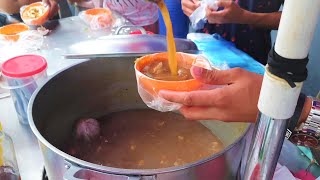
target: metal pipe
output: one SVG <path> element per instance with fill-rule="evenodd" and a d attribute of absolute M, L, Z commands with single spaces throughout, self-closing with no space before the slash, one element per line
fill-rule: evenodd
<path fill-rule="evenodd" d="M 281 150 L 285 135 L 285 130 L 287 126 L 287 120 L 276 120 L 261 113 L 260 112 L 259 118 L 256 124 L 253 135 L 253 140 L 250 149 L 250 155 L 249 155 L 244 178 L 245 180 L 264 179 L 272 179 L 273 175 L 274 174 L 270 172 L 274 172 L 276 167 L 277 162 L 280 155 Z"/>
<path fill-rule="evenodd" d="M 285 80 L 273 75 L 266 67 L 258 105 L 260 113 L 254 131 L 244 177 L 245 180 L 251 180 L 255 179 L 262 180 L 268 180 L 272 179 L 281 150 L 283 143 L 287 126 L 288 120 L 293 115 L 302 86 L 304 82 L 295 83 L 296 87 L 291 87 Z M 289 1 L 285 1 L 275 46 L 276 53 L 282 57 L 294 60 L 307 58 L 319 14 L 320 8 L 320 1 L 308 0 L 291 0 Z"/>

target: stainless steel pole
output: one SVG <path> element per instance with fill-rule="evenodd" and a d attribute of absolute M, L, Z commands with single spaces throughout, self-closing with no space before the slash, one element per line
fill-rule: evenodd
<path fill-rule="evenodd" d="M 260 112 L 254 131 L 244 177 L 245 180 L 268 180 L 272 179 L 281 150 L 285 136 L 288 120 L 293 115 L 302 86 L 303 82 L 295 83 L 296 87 L 292 87 L 283 79 L 273 74 L 269 71 L 267 66 L 261 90 L 258 106 Z M 307 58 L 310 46 L 316 26 L 320 10 L 320 0 L 288 0 L 285 1 L 275 46 L 275 52 L 283 58 L 292 59 L 292 61 Z"/>

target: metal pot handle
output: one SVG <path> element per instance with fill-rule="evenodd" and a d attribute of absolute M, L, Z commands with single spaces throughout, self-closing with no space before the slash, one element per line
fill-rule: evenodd
<path fill-rule="evenodd" d="M 119 27 L 118 27 L 115 32 L 114 34 L 117 35 L 119 35 L 120 31 L 125 28 L 136 28 L 140 30 L 142 34 L 147 34 L 146 30 L 142 27 L 133 25 L 124 25 Z"/>
<path fill-rule="evenodd" d="M 74 165 L 68 162 L 66 162 L 67 170 L 64 175 L 64 180 L 83 180 L 92 179 L 90 178 L 105 180 L 103 179 L 116 180 L 139 180 L 142 178 L 139 176 L 129 176 L 110 174 L 104 173 L 96 171 L 90 169 L 82 168 L 76 165 Z"/>

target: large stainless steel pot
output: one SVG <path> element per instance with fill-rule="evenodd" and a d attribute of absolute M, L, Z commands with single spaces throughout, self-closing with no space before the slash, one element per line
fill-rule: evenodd
<path fill-rule="evenodd" d="M 214 121 L 201 121 L 221 139 L 227 147 L 220 153 L 194 163 L 183 166 L 163 169 L 141 170 L 133 170 L 114 168 L 94 164 L 78 159 L 63 152 L 62 148 L 66 141 L 70 138 L 74 121 L 82 117 L 98 117 L 112 112 L 130 109 L 138 109 L 147 108 L 140 98 L 137 92 L 136 83 L 133 65 L 136 57 L 111 57 L 109 58 L 94 59 L 80 63 L 64 70 L 56 74 L 34 94 L 29 105 L 29 112 L 28 116 L 32 130 L 37 137 L 44 157 L 46 171 L 50 180 L 70 179 L 89 179 L 93 177 L 97 179 L 117 180 L 128 179 L 186 180 L 210 180 L 235 179 L 240 166 L 240 161 L 244 150 L 245 140 L 243 137 L 247 132 L 247 124 L 233 123 L 225 123 Z"/>

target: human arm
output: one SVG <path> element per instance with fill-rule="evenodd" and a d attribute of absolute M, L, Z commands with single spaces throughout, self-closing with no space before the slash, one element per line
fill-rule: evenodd
<path fill-rule="evenodd" d="M 182 9 L 185 15 L 187 15 L 189 17 L 200 5 L 200 1 L 198 0 L 181 0 Z"/>
<path fill-rule="evenodd" d="M 194 78 L 206 84 L 221 85 L 220 88 L 209 90 L 204 90 L 188 92 L 160 91 L 160 96 L 172 102 L 176 102 L 181 104 L 184 106 L 179 110 L 187 119 L 196 120 L 206 119 L 215 120 L 220 120 L 230 122 L 240 121 L 241 122 L 255 122 L 258 114 L 258 107 L 257 107 L 263 76 L 239 68 L 235 68 L 227 70 L 213 70 L 211 71 L 197 67 L 193 67 L 191 71 Z M 311 107 L 311 98 L 307 97 L 306 98 L 303 109 L 298 124 L 305 122 L 309 114 Z"/>
<path fill-rule="evenodd" d="M 262 82 L 262 76 L 239 68 L 236 68 L 228 70 L 216 70 L 210 71 L 198 67 L 194 67 L 190 70 L 194 78 L 206 84 L 221 85 L 220 88 L 209 90 L 202 90 L 190 92 L 160 91 L 158 95 L 169 101 L 179 103 L 183 105 L 180 111 L 187 119 L 194 120 L 219 120 L 229 122 L 255 122 L 257 118 L 258 112 L 257 106 Z M 296 144 L 320 149 L 320 129 L 319 131 L 320 123 L 320 101 L 303 95 L 302 93 L 299 98 L 297 107 L 293 116 L 290 120 L 288 128 L 288 137 L 292 142 Z"/>
<path fill-rule="evenodd" d="M 306 97 L 306 98 L 302 112 L 298 122 L 298 124 L 304 123 L 307 119 L 310 111 L 311 109 L 312 99 L 310 97 Z"/>
<path fill-rule="evenodd" d="M 58 12 L 59 8 L 58 3 L 60 0 L 42 0 L 42 2 L 48 6 L 49 6 L 49 13 L 48 17 L 51 18 L 55 16 Z"/>
<path fill-rule="evenodd" d="M 68 0 L 69 3 L 78 3 L 84 1 L 82 0 Z"/>
<path fill-rule="evenodd" d="M 221 87 L 210 90 L 204 90 L 189 92 L 159 91 L 161 96 L 169 101 L 184 104 L 180 111 L 187 119 L 198 120 L 205 119 L 226 121 L 229 122 L 255 122 L 257 117 L 258 111 L 257 105 L 263 77 L 262 76 L 239 68 L 235 68 L 227 70 L 213 70 L 211 71 L 197 67 L 193 67 L 191 70 L 193 77 L 206 84 L 221 85 Z"/>
<path fill-rule="evenodd" d="M 224 24 L 229 23 L 246 24 L 251 25 L 255 27 L 257 27 L 269 29 L 278 29 L 279 24 L 282 12 L 263 13 L 259 13 L 251 12 L 240 7 L 238 4 L 231 0 L 221 0 L 216 2 L 216 6 L 223 8 L 223 10 L 217 11 L 214 10 L 208 7 L 207 6 L 206 12 L 206 16 L 208 20 L 209 23 L 214 24 Z"/>
<path fill-rule="evenodd" d="M 1 11 L 9 14 L 16 14 L 20 12 L 20 8 L 25 5 L 33 3 L 38 1 L 40 0 L 0 0 L 0 13 Z"/>

